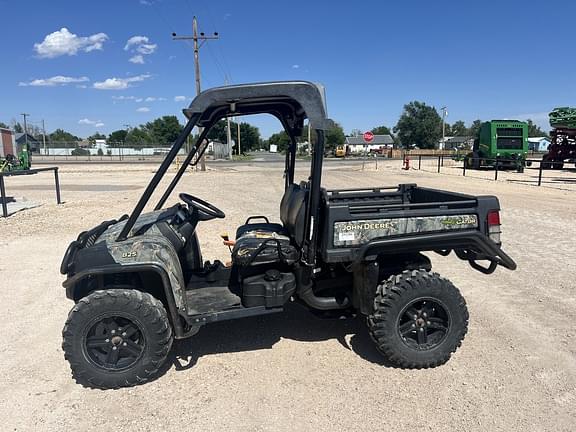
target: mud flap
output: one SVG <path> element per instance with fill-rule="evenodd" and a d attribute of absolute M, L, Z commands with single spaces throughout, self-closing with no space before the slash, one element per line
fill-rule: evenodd
<path fill-rule="evenodd" d="M 356 265 L 354 270 L 353 279 L 353 306 L 357 309 L 364 315 L 370 315 L 373 311 L 373 304 L 379 280 L 379 265 L 377 261 L 367 261 Z"/>

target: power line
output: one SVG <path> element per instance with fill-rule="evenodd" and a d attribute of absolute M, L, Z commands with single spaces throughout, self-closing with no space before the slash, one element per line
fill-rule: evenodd
<path fill-rule="evenodd" d="M 206 42 L 210 40 L 219 39 L 219 34 L 216 32 L 209 36 L 202 32 L 198 33 L 198 21 L 196 16 L 193 17 L 192 26 L 193 34 L 185 36 L 178 36 L 173 32 L 172 34 L 173 40 L 184 40 L 186 41 L 193 40 L 195 71 L 195 75 L 196 95 L 199 95 L 201 91 L 201 85 L 199 51 L 200 47 Z M 200 159 L 202 171 L 206 171 L 204 153 L 203 151 Z"/>

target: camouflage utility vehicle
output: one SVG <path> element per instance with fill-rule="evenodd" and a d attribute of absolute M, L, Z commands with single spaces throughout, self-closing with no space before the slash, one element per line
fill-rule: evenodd
<path fill-rule="evenodd" d="M 404 368 L 426 368 L 443 364 L 460 345 L 467 331 L 468 313 L 464 300 L 453 283 L 433 272 L 426 251 L 447 255 L 452 251 L 475 269 L 490 274 L 500 265 L 513 271 L 516 263 L 501 250 L 499 204 L 497 197 L 467 195 L 418 187 L 414 184 L 363 189 L 327 190 L 321 186 L 325 131 L 333 124 L 327 117 L 323 87 L 307 82 L 275 82 L 213 88 L 198 95 L 184 112 L 189 120 L 129 216 L 107 221 L 79 235 L 68 247 L 61 265 L 67 297 L 75 302 L 63 331 L 63 348 L 77 381 L 101 388 L 116 388 L 145 382 L 155 376 L 169 354 L 173 340 L 194 336 L 203 325 L 219 321 L 281 312 L 287 302 L 298 302 L 316 311 L 340 310 L 345 315 L 363 315 L 378 350 L 393 363 Z M 224 212 L 208 202 L 187 193 L 179 194 L 181 202 L 164 207 L 179 180 L 205 150 L 207 133 L 222 117 L 268 113 L 278 118 L 292 140 L 285 159 L 285 192 L 280 201 L 280 223 L 272 223 L 266 216 L 251 216 L 237 230 L 230 266 L 204 260 L 196 233 L 198 224 L 225 217 Z M 195 125 L 204 128 L 181 167 L 151 212 L 142 212 Z M 316 134 L 308 178 L 300 182 L 295 181 L 296 143 L 307 118 Z M 201 184 L 193 192 L 202 193 Z"/>

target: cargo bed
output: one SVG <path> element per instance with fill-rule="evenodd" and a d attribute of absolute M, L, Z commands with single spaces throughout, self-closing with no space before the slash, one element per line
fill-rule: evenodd
<path fill-rule="evenodd" d="M 419 187 L 415 184 L 402 184 L 395 187 L 362 189 L 324 190 L 322 201 L 323 238 L 322 253 L 325 262 L 342 262 L 359 261 L 370 255 L 393 254 L 405 252 L 436 251 L 445 255 L 454 249 L 459 257 L 471 261 L 486 259 L 509 268 L 515 268 L 515 263 L 500 250 L 498 219 L 498 231 L 489 232 L 488 217 L 490 213 L 497 213 L 500 209 L 498 199 L 493 196 L 474 196 Z"/>

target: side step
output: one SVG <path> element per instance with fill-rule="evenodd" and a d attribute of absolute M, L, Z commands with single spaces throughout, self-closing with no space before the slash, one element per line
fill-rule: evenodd
<path fill-rule="evenodd" d="M 189 290 L 186 293 L 187 311 L 188 316 L 185 317 L 189 324 L 194 325 L 203 324 L 211 322 L 227 320 L 260 315 L 269 314 L 283 311 L 283 307 L 275 308 L 267 308 L 264 306 L 253 307 L 247 308 L 242 305 L 240 297 L 230 291 L 229 286 L 215 286 Z"/>

